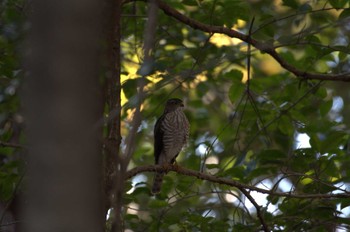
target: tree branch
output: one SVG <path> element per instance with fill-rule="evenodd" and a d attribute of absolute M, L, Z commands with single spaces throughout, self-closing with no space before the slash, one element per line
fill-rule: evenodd
<path fill-rule="evenodd" d="M 247 190 L 243 188 L 239 188 L 241 192 L 245 195 L 254 206 L 256 208 L 257 216 L 261 223 L 264 231 L 267 232 L 271 231 L 265 221 L 262 214 L 261 210 L 261 206 L 259 206 L 252 196 L 251 196 Z"/>
<path fill-rule="evenodd" d="M 147 172 L 169 171 L 173 171 L 183 175 L 197 177 L 198 179 L 210 181 L 211 182 L 225 185 L 238 188 L 239 190 L 244 189 L 252 191 L 256 191 L 261 193 L 275 196 L 284 197 L 304 199 L 308 198 L 309 199 L 328 199 L 335 198 L 333 199 L 346 198 L 350 198 L 350 193 L 339 193 L 317 194 L 304 194 L 298 193 L 298 194 L 291 192 L 277 192 L 273 190 L 268 190 L 249 185 L 240 183 L 240 182 L 230 179 L 222 177 L 219 177 L 196 171 L 173 165 L 168 167 L 164 167 L 160 165 L 148 165 L 146 166 L 142 166 L 134 168 L 128 171 L 125 176 L 125 179 L 129 179 L 134 176 L 140 173 Z"/>
<path fill-rule="evenodd" d="M 19 148 L 24 149 L 25 147 L 19 144 L 10 143 L 6 142 L 0 141 L 0 147 L 6 147 Z"/>
<path fill-rule="evenodd" d="M 275 49 L 272 44 L 265 43 L 254 39 L 249 36 L 235 30 L 222 26 L 216 26 L 205 24 L 196 20 L 186 16 L 181 13 L 160 0 L 156 0 L 158 7 L 163 10 L 164 13 L 189 26 L 195 29 L 201 30 L 201 31 L 213 34 L 214 33 L 224 34 L 228 36 L 233 38 L 237 38 L 245 42 L 250 44 L 262 52 L 268 54 L 272 57 L 286 70 L 292 73 L 297 77 L 304 79 L 323 80 L 339 81 L 350 82 L 350 73 L 328 74 L 313 73 L 301 70 L 291 65 L 279 55 Z M 138 0 L 125 0 L 124 3 L 132 2 Z M 148 0 L 141 0 L 146 1 Z"/>

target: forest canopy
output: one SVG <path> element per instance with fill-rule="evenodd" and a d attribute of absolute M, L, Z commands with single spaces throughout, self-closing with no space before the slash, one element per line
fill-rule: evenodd
<path fill-rule="evenodd" d="M 100 200 L 104 231 L 350 231 L 350 129 L 349 89 L 350 75 L 350 6 L 348 0 L 316 1 L 286 0 L 267 1 L 263 0 L 188 0 L 106 1 L 100 12 L 110 12 L 92 25 L 99 34 L 98 52 L 90 53 L 99 64 L 99 70 L 93 73 L 87 84 L 91 95 L 96 96 L 96 109 L 85 112 L 96 113 L 88 118 L 98 146 L 96 156 L 99 161 L 101 196 Z M 0 231 L 4 228 L 13 228 L 22 221 L 12 208 L 16 198 L 27 191 L 24 183 L 28 182 L 27 166 L 35 161 L 28 145 L 32 141 L 24 127 L 33 122 L 22 109 L 30 109 L 32 103 L 19 93 L 27 81 L 23 65 L 25 41 L 32 32 L 28 16 L 34 12 L 36 5 L 23 0 L 1 2 L 0 69 Z M 162 114 L 168 98 L 179 98 L 183 100 L 190 125 L 189 141 L 178 157 L 175 166 L 165 167 L 154 165 L 153 131 L 156 120 Z M 154 197 L 150 192 L 154 171 L 167 170 L 160 194 Z M 71 99 L 80 98 L 84 80 L 77 77 L 76 89 L 69 87 Z M 68 159 L 62 162 L 63 167 L 91 166 L 83 160 L 71 165 Z M 72 44 L 56 43 L 64 47 L 73 48 L 76 41 L 72 38 Z M 60 131 L 63 137 L 75 139 L 74 135 Z"/>

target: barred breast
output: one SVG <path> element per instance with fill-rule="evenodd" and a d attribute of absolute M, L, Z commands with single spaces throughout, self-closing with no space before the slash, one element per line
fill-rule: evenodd
<path fill-rule="evenodd" d="M 161 130 L 164 132 L 163 137 L 163 146 L 165 155 L 163 156 L 166 160 L 167 163 L 171 163 L 174 160 L 188 140 L 189 134 L 189 123 L 186 117 L 181 108 L 178 108 L 176 111 L 170 112 L 166 114 L 161 126 Z"/>

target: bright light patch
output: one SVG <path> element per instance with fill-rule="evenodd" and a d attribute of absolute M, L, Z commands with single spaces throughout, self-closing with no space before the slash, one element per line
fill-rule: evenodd
<path fill-rule="evenodd" d="M 127 214 L 131 214 L 136 215 L 138 214 L 139 205 L 133 202 L 128 205 Z"/>
<path fill-rule="evenodd" d="M 139 175 L 135 176 L 132 180 L 132 187 L 127 193 L 127 194 L 131 194 L 135 189 L 135 185 L 138 183 L 143 182 L 147 182 L 147 177 L 144 175 Z"/>
<path fill-rule="evenodd" d="M 344 102 L 342 98 L 338 96 L 337 96 L 333 98 L 333 102 L 332 109 L 333 111 L 340 112 L 342 110 L 344 106 Z"/>
<path fill-rule="evenodd" d="M 254 191 L 250 193 L 251 196 L 259 206 L 266 206 L 268 202 L 266 198 L 267 196 L 268 195 L 257 192 Z M 263 181 L 255 187 L 268 190 L 271 189 L 272 185 L 273 185 L 271 181 L 269 180 L 265 180 Z M 253 210 L 255 211 L 256 209 L 254 205 L 246 198 L 245 200 L 245 204 L 248 209 Z M 276 211 L 276 209 L 278 208 L 271 204 L 269 204 L 267 210 L 267 211 L 272 213 L 272 212 Z"/>
<path fill-rule="evenodd" d="M 233 46 L 242 43 L 242 40 L 235 38 L 230 37 L 224 34 L 221 34 L 217 33 L 210 37 L 210 42 L 214 44 L 218 47 L 227 46 Z M 240 20 L 237 21 L 237 22 L 231 29 L 238 31 L 240 27 L 241 28 L 244 28 L 246 24 L 246 21 Z"/>
<path fill-rule="evenodd" d="M 205 154 L 207 147 L 206 145 L 202 144 L 200 144 L 196 149 L 195 154 L 200 156 Z"/>
<path fill-rule="evenodd" d="M 236 45 L 240 43 L 242 43 L 242 41 L 236 38 L 232 38 L 226 35 L 222 34 L 215 34 L 210 38 L 210 42 L 214 44 L 218 47 L 227 46 L 231 46 Z"/>
<path fill-rule="evenodd" d="M 214 164 L 215 165 L 219 163 L 219 161 L 217 157 L 215 156 L 211 156 L 207 158 L 205 162 L 206 165 Z M 219 169 L 217 168 L 210 168 L 212 169 L 207 169 L 207 172 L 212 175 L 214 175 L 218 173 Z"/>
<path fill-rule="evenodd" d="M 310 148 L 311 146 L 309 142 L 310 138 L 306 133 L 298 133 L 296 137 L 296 147 L 297 149 L 304 148 Z"/>
<path fill-rule="evenodd" d="M 106 221 L 107 220 L 111 217 L 112 209 L 108 209 L 106 217 Z"/>
<path fill-rule="evenodd" d="M 286 179 L 281 180 L 279 183 L 279 187 L 283 192 L 287 192 L 291 191 L 293 185 L 292 184 L 289 180 L 285 178 Z"/>
<path fill-rule="evenodd" d="M 230 194 L 228 193 L 224 195 L 224 197 L 227 202 L 235 204 L 239 202 L 239 201 L 235 195 L 234 194 Z"/>
<path fill-rule="evenodd" d="M 207 210 L 203 212 L 202 215 L 204 217 L 216 217 L 216 215 L 214 211 L 210 210 Z"/>
<path fill-rule="evenodd" d="M 218 158 L 215 156 L 211 156 L 207 158 L 205 164 L 218 164 L 219 162 Z"/>

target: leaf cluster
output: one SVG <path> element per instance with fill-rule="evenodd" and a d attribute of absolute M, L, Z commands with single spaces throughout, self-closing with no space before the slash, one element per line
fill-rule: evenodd
<path fill-rule="evenodd" d="M 153 163 L 152 136 L 153 125 L 157 116 L 161 115 L 164 102 L 171 97 L 180 97 L 186 102 L 186 113 L 191 124 L 191 140 L 177 160 L 178 165 L 194 170 L 281 192 L 297 194 L 330 194 L 336 192 L 347 192 L 349 183 L 348 154 L 349 128 L 345 121 L 344 101 L 348 98 L 339 94 L 336 87 L 328 82 L 301 79 L 280 67 L 275 60 L 263 52 L 253 48 L 247 53 L 247 44 L 228 37 L 203 32 L 178 21 L 163 12 L 158 12 L 158 21 L 154 54 L 154 73 L 147 77 L 147 97 L 143 104 L 144 123 L 139 135 L 143 138 L 139 143 L 130 167 Z M 145 174 L 138 175 L 130 181 L 130 191 L 126 195 L 125 206 L 134 206 L 135 211 L 126 210 L 124 214 L 133 220 L 125 219 L 126 227 L 136 231 L 204 231 L 219 227 L 221 231 L 251 231 L 264 229 L 264 223 L 273 231 L 326 231 L 330 228 L 349 228 L 348 223 L 344 222 L 349 213 L 347 209 L 349 204 L 347 199 L 302 199 L 260 194 L 183 176 L 169 173 L 164 180 L 161 195 L 152 198 L 149 191 L 153 175 Z M 273 46 L 285 61 L 297 69 L 314 73 L 340 73 L 349 71 L 349 36 L 344 33 L 345 23 L 348 19 L 348 3 L 344 1 L 330 1 L 326 4 L 320 2 L 304 3 L 297 1 L 283 1 L 280 6 L 270 1 L 225 1 L 186 0 L 168 2 L 170 6 L 188 17 L 211 26 L 231 27 L 247 35 L 254 15 L 255 19 L 251 32 L 253 38 Z M 142 64 L 142 43 L 145 20 L 139 20 L 139 15 L 147 16 L 145 3 L 134 2 L 124 6 L 126 10 L 134 9 L 135 18 L 124 20 L 129 26 L 123 35 L 128 44 L 123 53 L 128 58 L 123 64 L 127 70 L 131 62 Z M 138 94 L 129 84 L 132 80 L 128 79 L 123 86 L 129 100 Z M 307 146 L 298 141 L 300 134 L 306 134 L 310 140 Z M 133 108 L 127 101 L 124 109 Z M 258 204 L 259 208 L 255 207 L 249 197 Z M 139 58 L 133 60 L 136 51 Z M 250 65 L 246 66 L 249 54 Z"/>

